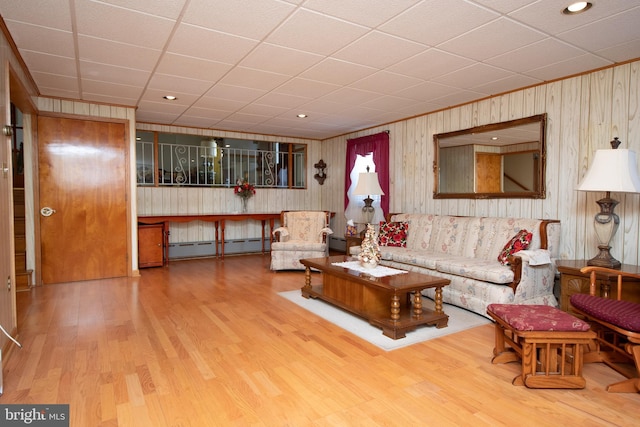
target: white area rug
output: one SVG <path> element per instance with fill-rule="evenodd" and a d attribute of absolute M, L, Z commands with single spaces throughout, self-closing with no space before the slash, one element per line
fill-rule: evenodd
<path fill-rule="evenodd" d="M 413 331 L 407 333 L 405 338 L 395 340 L 383 335 L 381 329 L 371 325 L 365 320 L 344 310 L 318 299 L 306 298 L 302 297 L 300 289 L 294 291 L 280 292 L 279 295 L 324 319 L 385 350 L 390 351 L 424 341 L 458 332 L 478 326 L 491 323 L 489 319 L 452 305 L 444 304 L 444 312 L 449 316 L 448 327 L 438 329 L 434 326 L 419 326 Z M 425 307 L 433 307 L 433 300 L 423 298 Z"/>

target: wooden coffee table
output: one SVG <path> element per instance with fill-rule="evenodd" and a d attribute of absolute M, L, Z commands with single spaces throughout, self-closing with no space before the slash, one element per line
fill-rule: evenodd
<path fill-rule="evenodd" d="M 410 331 L 421 325 L 434 325 L 438 328 L 446 327 L 448 323 L 448 315 L 444 313 L 442 306 L 442 288 L 449 284 L 450 280 L 413 272 L 410 272 L 381 277 L 375 277 L 362 272 L 331 264 L 348 261 L 356 261 L 350 256 L 334 256 L 324 258 L 303 259 L 299 261 L 306 267 L 305 276 L 305 284 L 301 291 L 303 297 L 320 299 L 346 310 L 367 320 L 373 325 L 382 328 L 383 334 L 393 339 L 403 338 Z M 423 307 L 421 291 L 427 288 L 435 288 L 435 305 L 434 310 Z M 319 270 L 322 274 L 322 285 L 311 285 L 311 268 Z"/>

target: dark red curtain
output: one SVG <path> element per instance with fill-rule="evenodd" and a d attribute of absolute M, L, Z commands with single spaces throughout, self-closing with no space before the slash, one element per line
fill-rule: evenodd
<path fill-rule="evenodd" d="M 351 185 L 350 173 L 354 166 L 358 154 L 364 156 L 373 152 L 373 158 L 380 183 L 382 189 L 385 194 L 381 198 L 381 207 L 385 215 L 389 212 L 389 167 L 388 163 L 389 153 L 389 136 L 388 132 L 382 132 L 380 133 L 347 140 L 345 183 L 345 191 L 344 202 L 345 210 L 349 202 L 347 192 Z"/>

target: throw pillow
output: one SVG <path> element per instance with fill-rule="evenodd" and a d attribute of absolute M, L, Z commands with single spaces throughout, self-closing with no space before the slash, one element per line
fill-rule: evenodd
<path fill-rule="evenodd" d="M 509 265 L 508 257 L 512 255 L 521 250 L 527 249 L 532 239 L 532 234 L 526 230 L 520 230 L 504 247 L 498 256 L 498 260 L 501 264 L 505 265 Z"/>
<path fill-rule="evenodd" d="M 408 222 L 387 222 L 381 221 L 380 226 L 378 240 L 378 245 L 383 246 L 406 247 L 409 224 Z"/>

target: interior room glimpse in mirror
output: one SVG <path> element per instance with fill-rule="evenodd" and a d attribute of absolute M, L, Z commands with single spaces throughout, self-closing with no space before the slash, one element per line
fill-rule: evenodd
<path fill-rule="evenodd" d="M 435 151 L 434 169 L 435 175 L 435 183 L 434 198 L 545 198 L 545 130 L 546 114 L 530 117 L 434 135 Z"/>

